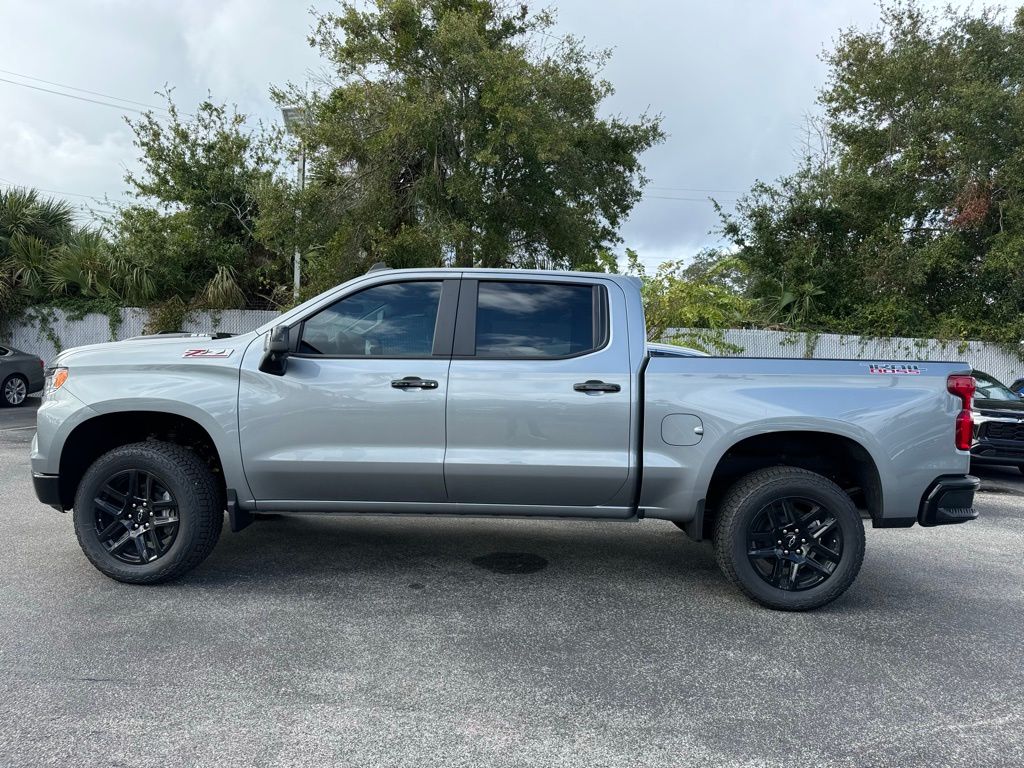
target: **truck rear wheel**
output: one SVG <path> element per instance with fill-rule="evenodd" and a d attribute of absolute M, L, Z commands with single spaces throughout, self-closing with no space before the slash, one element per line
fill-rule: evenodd
<path fill-rule="evenodd" d="M 155 440 L 119 447 L 103 455 L 86 471 L 76 493 L 73 516 L 76 534 L 83 551 L 96 568 L 109 577 L 126 583 L 151 584 L 169 580 L 188 572 L 208 556 L 218 540 L 223 522 L 223 511 L 217 484 L 212 472 L 196 454 L 178 445 Z"/>
<path fill-rule="evenodd" d="M 827 604 L 844 593 L 859 573 L 865 549 L 865 534 L 860 514 L 848 496 L 834 483 L 819 474 L 792 467 L 773 467 L 754 472 L 740 479 L 725 495 L 716 522 L 714 541 L 716 559 L 723 573 L 749 597 L 767 607 L 782 610 L 810 610 Z"/>

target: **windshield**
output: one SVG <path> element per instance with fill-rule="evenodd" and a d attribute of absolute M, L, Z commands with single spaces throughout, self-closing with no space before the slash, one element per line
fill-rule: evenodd
<path fill-rule="evenodd" d="M 975 398 L 979 399 L 1011 401 L 1020 401 L 1021 398 L 999 382 L 984 374 L 975 373 L 974 375 L 977 385 Z"/>

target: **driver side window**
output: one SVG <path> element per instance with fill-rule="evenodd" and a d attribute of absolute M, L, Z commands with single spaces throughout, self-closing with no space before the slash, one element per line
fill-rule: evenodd
<path fill-rule="evenodd" d="M 435 326 L 442 289 L 441 281 L 403 282 L 378 285 L 344 298 L 320 311 L 304 323 L 299 348 L 299 354 L 350 357 L 428 357 L 432 354 Z"/>

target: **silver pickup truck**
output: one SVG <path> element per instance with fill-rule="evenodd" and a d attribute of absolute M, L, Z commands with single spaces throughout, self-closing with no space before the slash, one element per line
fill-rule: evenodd
<path fill-rule="evenodd" d="M 821 606 L 845 592 L 861 566 L 865 545 L 864 518 L 877 528 L 960 523 L 976 517 L 972 501 L 979 482 L 968 474 L 974 380 L 964 363 L 708 358 L 647 341 L 639 284 L 631 278 L 605 274 L 499 270 L 376 270 L 316 297 L 254 332 L 229 338 L 178 334 L 68 349 L 50 371 L 30 460 L 38 499 L 60 510 L 73 509 L 74 530 L 88 559 L 104 574 L 127 583 L 155 583 L 189 572 L 209 554 L 220 535 L 225 509 L 233 531 L 243 529 L 258 513 L 407 514 L 672 521 L 694 540 L 710 539 L 723 572 L 749 597 L 772 608 L 799 610 Z"/>

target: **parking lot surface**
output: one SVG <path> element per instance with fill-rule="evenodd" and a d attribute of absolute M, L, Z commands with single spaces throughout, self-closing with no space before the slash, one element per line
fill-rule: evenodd
<path fill-rule="evenodd" d="M 235 535 L 226 531 L 210 559 L 177 583 L 153 587 L 119 585 L 95 571 L 77 547 L 70 518 L 35 502 L 27 463 L 32 411 L 0 411 L 0 764 L 72 766 L 290 766 L 294 765 L 395 766 L 1000 766 L 1020 764 L 1024 737 L 1024 475 L 1002 470 L 985 471 L 978 522 L 938 529 L 870 530 L 861 577 L 843 598 L 816 613 L 785 615 L 749 603 L 719 575 L 707 546 L 697 545 L 666 522 L 606 523 L 376 518 L 271 518 Z"/>

